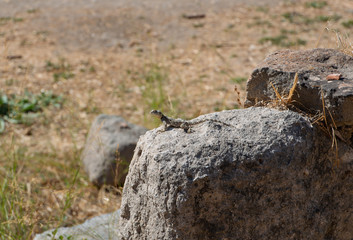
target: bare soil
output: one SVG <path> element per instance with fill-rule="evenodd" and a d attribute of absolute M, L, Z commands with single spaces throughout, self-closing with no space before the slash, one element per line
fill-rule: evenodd
<path fill-rule="evenodd" d="M 113 47 L 127 47 L 131 41 L 139 41 L 139 44 L 147 46 L 153 42 L 159 47 L 167 47 L 172 44 L 180 44 L 195 34 L 195 30 L 190 25 L 186 25 L 181 17 L 182 15 L 199 14 L 207 14 L 216 13 L 220 14 L 229 8 L 234 9 L 245 4 L 249 6 L 274 6 L 282 1 L 280 0 L 264 0 L 260 1 L 252 0 L 237 0 L 233 1 L 225 0 L 216 1 L 208 0 L 199 1 L 175 0 L 168 1 L 160 0 L 121 0 L 117 1 L 111 0 L 102 0 L 98 1 L 92 0 L 86 0 L 70 1 L 66 0 L 56 1 L 31 0 L 25 1 L 16 1 L 0 0 L 0 16 L 6 17 L 20 14 L 29 10 L 38 10 L 39 14 L 27 25 L 29 31 L 47 31 L 56 40 L 58 47 L 65 48 L 71 50 L 102 50 Z"/>

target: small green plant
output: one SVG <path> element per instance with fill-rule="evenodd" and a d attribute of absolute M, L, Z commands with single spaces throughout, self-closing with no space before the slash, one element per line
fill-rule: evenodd
<path fill-rule="evenodd" d="M 54 63 L 50 61 L 47 61 L 45 67 L 48 72 L 53 72 L 53 76 L 54 82 L 57 82 L 63 79 L 67 80 L 74 77 L 76 75 L 71 72 L 72 68 L 64 59 L 59 59 L 61 60 L 57 63 Z"/>
<path fill-rule="evenodd" d="M 264 37 L 259 40 L 259 43 L 262 44 L 266 43 L 267 42 L 271 42 L 271 44 L 280 46 L 284 45 L 284 41 L 288 38 L 286 35 L 280 34 L 282 35 L 279 35 L 275 37 Z"/>
<path fill-rule="evenodd" d="M 264 37 L 259 40 L 259 44 L 263 44 L 267 42 L 271 42 L 271 44 L 283 47 L 289 47 L 297 45 L 306 45 L 306 40 L 301 39 L 299 38 L 295 40 L 297 41 L 292 41 L 288 40 L 288 36 L 283 34 L 273 37 Z"/>
<path fill-rule="evenodd" d="M 67 80 L 74 77 L 75 75 L 73 73 L 69 72 L 58 72 L 60 73 L 55 73 L 53 74 L 54 82 L 58 82 L 60 79 L 64 79 Z"/>
<path fill-rule="evenodd" d="M 35 35 L 44 37 L 48 35 L 50 33 L 47 31 L 37 31 L 36 30 Z"/>
<path fill-rule="evenodd" d="M 5 83 L 7 87 L 8 86 L 12 86 L 16 81 L 17 83 L 17 81 L 11 78 L 12 79 L 6 79 Z"/>
<path fill-rule="evenodd" d="M 57 108 L 61 107 L 63 100 L 62 96 L 55 96 L 52 92 L 48 92 L 44 91 L 37 95 L 35 95 L 25 90 L 24 95 L 22 96 L 18 96 L 12 95 L 9 97 L 5 94 L 0 94 L 0 133 L 4 131 L 5 127 L 5 121 L 17 124 L 32 124 L 35 118 L 38 117 L 38 113 L 42 111 L 46 106 L 52 105 Z"/>
<path fill-rule="evenodd" d="M 256 8 L 256 11 L 260 12 L 267 13 L 269 12 L 269 8 L 264 6 L 260 6 Z"/>
<path fill-rule="evenodd" d="M 80 68 L 80 72 L 83 72 L 96 73 L 96 70 L 94 66 L 88 61 L 81 61 L 82 66 Z"/>
<path fill-rule="evenodd" d="M 265 26 L 270 28 L 274 26 L 273 25 L 270 21 L 266 20 L 258 19 L 254 19 L 256 20 L 252 23 L 247 25 L 249 26 L 247 27 L 260 26 Z"/>
<path fill-rule="evenodd" d="M 4 25 L 11 21 L 16 23 L 17 22 L 21 22 L 25 19 L 22 18 L 20 18 L 12 17 L 14 18 L 10 17 L 0 17 L 0 26 L 3 25 Z"/>
<path fill-rule="evenodd" d="M 282 14 L 282 17 L 291 23 L 295 22 L 294 21 L 295 13 L 289 12 Z"/>
<path fill-rule="evenodd" d="M 306 24 L 306 25 L 314 23 L 314 20 L 301 14 L 297 12 L 287 12 L 283 14 L 282 13 L 282 17 L 286 20 L 291 23 L 298 24 Z"/>
<path fill-rule="evenodd" d="M 330 20 L 334 21 L 335 22 L 336 22 L 342 18 L 343 17 L 337 14 L 333 14 L 335 15 L 330 16 Z"/>
<path fill-rule="evenodd" d="M 141 101 L 144 105 L 145 112 L 144 113 L 144 120 L 147 126 L 156 126 L 158 121 L 151 125 L 150 116 L 149 112 L 153 109 L 158 109 L 167 113 L 167 114 L 174 113 L 174 109 L 179 103 L 178 99 L 168 99 L 167 92 L 165 88 L 169 81 L 168 71 L 163 67 L 159 66 L 156 64 L 148 64 L 142 72 L 138 72 L 131 70 L 127 70 L 127 73 L 132 80 L 136 83 L 141 93 L 142 100 Z"/>
<path fill-rule="evenodd" d="M 196 23 L 192 25 L 194 26 L 192 27 L 196 28 L 200 28 L 204 27 L 204 23 Z"/>
<path fill-rule="evenodd" d="M 318 16 L 314 19 L 316 19 L 316 21 L 322 22 L 326 22 L 330 20 L 330 16 L 327 16 L 322 15 Z"/>
<path fill-rule="evenodd" d="M 22 18 L 12 18 L 13 22 L 21 22 L 25 19 Z"/>
<path fill-rule="evenodd" d="M 306 45 L 307 41 L 299 38 L 297 40 L 296 38 L 296 43 L 293 45 L 304 45 L 302 46 Z"/>
<path fill-rule="evenodd" d="M 161 109 L 162 105 L 166 103 L 166 97 L 164 89 L 164 84 L 168 81 L 168 77 L 164 71 L 158 66 L 157 65 L 153 65 L 148 71 L 141 76 L 143 83 L 141 87 L 142 91 L 142 95 L 145 101 L 148 105 L 150 110 L 151 109 Z"/>
<path fill-rule="evenodd" d="M 292 34 L 294 34 L 292 35 L 297 34 L 297 32 L 293 30 L 283 29 L 280 30 L 280 31 L 282 35 Z"/>
<path fill-rule="evenodd" d="M 35 13 L 39 10 L 37 9 L 33 8 L 35 9 L 29 9 L 28 8 L 27 13 Z"/>
<path fill-rule="evenodd" d="M 247 79 L 246 77 L 234 77 L 230 79 L 233 83 L 235 83 L 239 84 L 244 82 L 248 80 Z"/>
<path fill-rule="evenodd" d="M 325 1 L 311 1 L 313 2 L 309 2 L 305 3 L 305 6 L 309 8 L 313 8 L 320 9 L 326 6 L 327 6 L 327 2 Z"/>
<path fill-rule="evenodd" d="M 347 20 L 349 21 L 342 22 L 342 26 L 344 26 L 346 28 L 352 28 L 353 26 L 353 20 Z"/>
<path fill-rule="evenodd" d="M 8 115 L 10 107 L 9 106 L 8 99 L 6 95 L 1 95 L 0 98 L 0 133 L 4 131 L 5 127 L 5 122 L 2 116 L 4 116 Z"/>
<path fill-rule="evenodd" d="M 3 25 L 7 24 L 11 19 L 11 17 L 0 17 L 0 26 Z"/>
<path fill-rule="evenodd" d="M 323 22 L 332 21 L 336 22 L 342 17 L 339 15 L 335 14 L 331 16 L 320 15 L 314 18 L 316 19 L 313 19 L 317 22 Z"/>
<path fill-rule="evenodd" d="M 228 23 L 226 30 L 230 30 L 234 28 L 235 26 L 235 24 L 230 23 L 229 25 Z"/>

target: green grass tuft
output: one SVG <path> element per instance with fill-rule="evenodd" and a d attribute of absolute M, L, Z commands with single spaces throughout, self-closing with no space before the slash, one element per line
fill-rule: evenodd
<path fill-rule="evenodd" d="M 305 6 L 309 8 L 314 8 L 319 9 L 323 8 L 328 5 L 326 1 L 311 1 L 313 2 L 309 2 L 305 3 Z"/>
<path fill-rule="evenodd" d="M 46 92 L 44 91 L 37 95 L 33 94 L 26 90 L 22 96 L 18 96 L 12 95 L 9 97 L 5 94 L 0 94 L 0 134 L 5 130 L 5 121 L 17 124 L 32 124 L 35 118 L 39 116 L 39 112 L 50 105 L 59 108 L 62 106 L 63 100 L 62 96 L 57 96 L 50 92 Z"/>
<path fill-rule="evenodd" d="M 349 21 L 342 22 L 342 26 L 344 26 L 346 28 L 352 28 L 353 26 L 353 20 L 347 20 Z"/>
<path fill-rule="evenodd" d="M 65 59 L 60 59 L 58 63 L 54 63 L 50 61 L 46 61 L 46 65 L 45 67 L 48 72 L 53 72 L 53 76 L 54 82 L 57 82 L 61 80 L 62 79 L 68 80 L 69 79 L 75 77 L 75 73 L 74 75 L 71 71 L 72 69 L 71 65 L 66 62 Z"/>
<path fill-rule="evenodd" d="M 263 44 L 267 42 L 271 42 L 271 44 L 283 47 L 289 47 L 299 45 L 306 45 L 307 41 L 299 38 L 294 41 L 290 41 L 286 35 L 282 34 L 279 35 L 274 37 L 264 37 L 259 40 L 259 44 Z"/>
<path fill-rule="evenodd" d="M 142 93 L 143 101 L 146 105 L 147 109 L 160 109 L 162 110 L 167 102 L 167 97 L 165 91 L 165 86 L 169 80 L 167 74 L 164 69 L 154 64 L 154 65 L 150 66 L 147 71 L 139 75 L 138 83 L 140 89 Z"/>
<path fill-rule="evenodd" d="M 231 82 L 239 84 L 244 82 L 248 80 L 247 79 L 246 77 L 234 77 L 230 79 L 231 81 Z"/>
<path fill-rule="evenodd" d="M 33 211 L 29 207 L 31 203 L 22 197 L 26 194 L 27 188 L 26 184 L 18 181 L 18 174 L 20 173 L 22 166 L 21 159 L 25 158 L 26 154 L 26 149 L 18 147 L 3 159 L 8 162 L 0 168 L 0 203 L 0 239 L 7 239 L 11 240 L 24 239 L 29 239 L 34 226 L 28 221 L 30 218 Z"/>

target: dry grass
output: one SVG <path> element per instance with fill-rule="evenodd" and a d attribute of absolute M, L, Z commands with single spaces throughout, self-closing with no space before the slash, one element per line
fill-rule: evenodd
<path fill-rule="evenodd" d="M 209 112 L 239 107 L 245 96 L 245 82 L 241 79 L 246 79 L 259 62 L 268 54 L 288 46 L 293 49 L 304 49 L 316 47 L 336 48 L 336 35 L 329 31 L 320 34 L 327 26 L 343 34 L 351 34 L 353 30 L 342 27 L 341 21 L 348 21 L 351 16 L 347 10 L 347 5 L 351 6 L 351 0 L 327 1 L 328 5 L 321 8 L 308 7 L 305 1 L 294 4 L 289 3 L 270 8 L 240 7 L 220 13 L 207 13 L 207 17 L 197 21 L 199 27 L 195 28 L 195 37 L 163 51 L 156 50 L 155 43 L 142 46 L 132 46 L 127 49 L 115 49 L 93 52 L 75 51 L 65 52 L 49 34 L 29 32 L 27 26 L 39 13 L 19 13 L 17 17 L 24 21 L 9 21 L 0 25 L 0 83 L 2 92 L 21 96 L 26 88 L 35 94 L 44 89 L 66 98 L 62 109 L 46 108 L 31 126 L 7 124 L 5 133 L 0 136 L 0 185 L 2 201 L 0 207 L 0 239 L 30 239 L 34 234 L 62 224 L 67 226 L 79 223 L 90 217 L 119 208 L 120 198 L 104 191 L 100 192 L 90 184 L 81 166 L 80 155 L 90 123 L 98 113 L 118 114 L 130 121 L 151 128 L 159 124 L 149 119 L 148 112 L 153 108 L 159 108 L 169 114 L 190 118 Z M 342 17 L 329 23 L 317 20 L 319 16 L 332 16 L 334 13 Z M 196 22 L 189 20 L 183 20 L 182 24 L 193 26 Z M 340 45 L 351 51 L 350 47 L 340 38 Z M 22 55 L 21 59 L 8 59 L 7 56 Z M 236 84 L 237 94 L 233 93 Z M 302 45 L 304 39 L 307 45 Z"/>
<path fill-rule="evenodd" d="M 334 167 L 338 168 L 340 163 L 339 152 L 338 146 L 337 137 L 343 142 L 347 142 L 341 135 L 338 129 L 334 119 L 331 113 L 325 104 L 324 94 L 321 88 L 321 93 L 322 111 L 315 114 L 301 111 L 300 109 L 296 107 L 292 104 L 292 100 L 298 81 L 298 73 L 296 73 L 293 82 L 293 84 L 287 96 L 282 96 L 271 82 L 270 83 L 276 95 L 276 99 L 265 102 L 260 102 L 256 104 L 259 106 L 264 106 L 284 110 L 290 109 L 300 113 L 310 119 L 311 123 L 316 125 L 320 127 L 326 135 L 332 139 L 331 150 L 335 155 L 335 161 L 331 162 L 332 167 L 332 171 L 334 174 Z M 327 120 L 327 114 L 331 118 Z M 295 102 L 299 105 L 301 103 Z"/>

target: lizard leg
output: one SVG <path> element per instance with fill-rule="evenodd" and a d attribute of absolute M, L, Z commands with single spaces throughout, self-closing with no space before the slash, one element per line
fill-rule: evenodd
<path fill-rule="evenodd" d="M 163 122 L 163 131 L 167 131 L 168 129 L 168 124 L 165 122 Z"/>
<path fill-rule="evenodd" d="M 184 129 L 185 132 L 190 133 L 191 131 L 190 125 L 186 122 L 184 123 L 183 123 L 179 126 L 183 129 Z"/>

